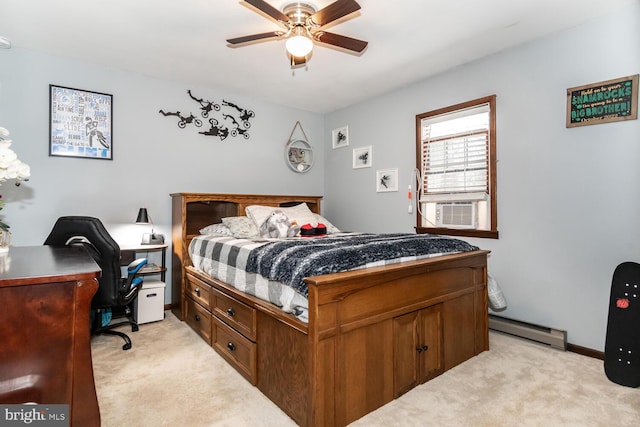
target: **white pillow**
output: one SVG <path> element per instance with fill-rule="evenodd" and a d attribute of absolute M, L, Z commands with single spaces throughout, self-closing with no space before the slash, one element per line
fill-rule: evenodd
<path fill-rule="evenodd" d="M 245 210 L 248 217 L 252 219 L 257 227 L 259 228 L 274 210 L 280 210 L 288 217 L 291 222 L 295 221 L 299 227 L 306 224 L 310 224 L 314 227 L 317 225 L 318 221 L 315 215 L 308 207 L 306 203 L 302 203 L 298 205 L 289 207 L 279 207 L 256 205 L 247 206 Z"/>
<path fill-rule="evenodd" d="M 259 237 L 259 231 L 252 220 L 245 216 L 239 216 L 235 217 L 228 217 L 222 218 L 223 223 L 230 229 L 233 237 L 238 238 L 250 238 Z"/>
<path fill-rule="evenodd" d="M 215 223 L 217 224 L 212 224 L 205 227 L 199 230 L 200 234 L 204 235 L 215 234 L 230 236 L 232 236 L 232 232 L 228 226 L 222 223 Z"/>

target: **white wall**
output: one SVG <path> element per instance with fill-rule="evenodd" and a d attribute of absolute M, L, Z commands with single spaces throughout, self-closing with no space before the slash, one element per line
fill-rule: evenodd
<path fill-rule="evenodd" d="M 291 109 L 236 95 L 221 88 L 205 88 L 182 83 L 158 80 L 143 76 L 66 60 L 20 49 L 0 50 L 0 126 L 10 129 L 14 152 L 32 168 L 32 179 L 18 188 L 6 182 L 0 190 L 6 204 L 0 215 L 10 225 L 13 245 L 41 245 L 58 217 L 64 215 L 86 215 L 100 217 L 116 240 L 125 243 L 140 243 L 141 233 L 150 231 L 148 227 L 133 225 L 139 208 L 146 206 L 158 231 L 171 241 L 171 192 L 210 192 L 324 195 L 322 142 L 325 120 L 321 115 Z M 113 160 L 49 157 L 49 84 L 113 94 Z M 199 113 L 197 104 L 187 97 L 188 88 L 201 97 L 219 102 L 225 99 L 254 111 L 256 115 L 251 121 L 250 138 L 230 137 L 223 141 L 216 137 L 199 135 L 194 128 L 178 129 L 177 118 L 160 116 L 159 110 Z M 313 146 L 317 147 L 313 169 L 304 174 L 296 174 L 285 164 L 285 146 L 295 124 L 299 119 Z M 168 291 L 164 300 L 171 301 Z M 199 130 L 208 129 L 205 124 Z"/>
<path fill-rule="evenodd" d="M 640 3 L 635 3 L 626 9 L 565 32 L 524 45 L 458 68 L 378 98 L 326 115 L 326 133 L 325 214 L 335 225 L 344 229 L 383 232 L 414 230 L 415 216 L 407 214 L 406 191 L 415 162 L 415 114 L 493 94 L 497 94 L 498 216 L 499 240 L 467 239 L 473 243 L 491 251 L 489 268 L 506 294 L 509 308 L 500 315 L 567 330 L 569 343 L 599 350 L 604 348 L 611 276 L 616 265 L 627 260 L 640 261 L 640 167 L 640 121 L 636 120 L 569 129 L 565 127 L 566 88 L 640 73 Z M 375 169 L 398 167 L 400 192 L 395 193 L 375 193 Z M 373 145 L 373 168 L 352 170 L 352 148 Z M 331 130 L 344 125 L 349 125 L 350 147 L 333 150 L 331 146 Z"/>

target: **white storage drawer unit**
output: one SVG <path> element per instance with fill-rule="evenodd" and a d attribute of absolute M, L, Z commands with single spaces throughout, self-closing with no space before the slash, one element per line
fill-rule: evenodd
<path fill-rule="evenodd" d="M 134 319 L 138 324 L 142 324 L 157 321 L 164 319 L 164 297 L 165 283 L 159 280 L 145 279 L 136 299 L 133 305 L 133 309 Z"/>

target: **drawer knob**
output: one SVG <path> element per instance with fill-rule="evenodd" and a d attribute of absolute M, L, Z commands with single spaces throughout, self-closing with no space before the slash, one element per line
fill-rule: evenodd
<path fill-rule="evenodd" d="M 234 309 L 230 307 L 230 308 L 227 309 L 227 313 L 230 317 L 234 317 L 235 313 Z"/>
<path fill-rule="evenodd" d="M 194 317 L 195 320 L 199 322 L 200 320 L 200 316 L 196 314 Z"/>
<path fill-rule="evenodd" d="M 200 296 L 200 290 L 199 288 L 195 288 L 194 291 L 194 293 L 198 296 Z"/>
<path fill-rule="evenodd" d="M 227 348 L 231 351 L 235 351 L 236 347 L 235 346 L 232 342 L 228 342 L 227 344 Z"/>

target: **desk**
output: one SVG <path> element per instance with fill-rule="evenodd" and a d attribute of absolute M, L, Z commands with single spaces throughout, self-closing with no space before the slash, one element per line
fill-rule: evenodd
<path fill-rule="evenodd" d="M 90 340 L 90 302 L 98 287 L 97 279 L 102 271 L 83 248 L 56 248 L 48 246 L 12 247 L 8 253 L 0 257 L 0 344 L 0 403 L 9 404 L 32 402 L 47 404 L 69 404 L 71 426 L 100 426 L 100 418 L 92 367 Z"/>

